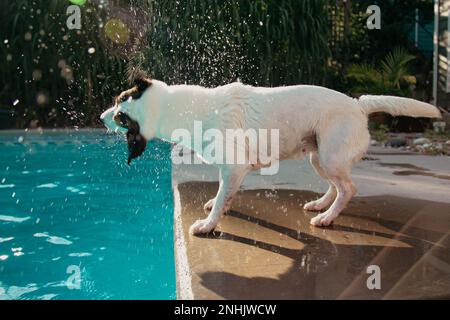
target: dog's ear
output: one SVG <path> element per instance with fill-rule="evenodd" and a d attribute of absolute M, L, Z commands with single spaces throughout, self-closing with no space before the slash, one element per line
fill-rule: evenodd
<path fill-rule="evenodd" d="M 147 73 L 141 70 L 134 70 L 129 72 L 129 81 L 133 86 L 137 87 L 138 92 L 142 93 L 144 91 L 152 84 L 151 80 Z"/>
<path fill-rule="evenodd" d="M 137 88 L 138 92 L 142 92 L 146 90 L 152 83 L 150 79 L 148 78 L 143 77 L 139 77 L 134 80 L 134 84 Z"/>
<path fill-rule="evenodd" d="M 127 138 L 128 148 L 129 154 L 127 163 L 130 165 L 132 159 L 139 157 L 144 151 L 146 147 L 147 142 L 145 138 L 140 134 L 139 127 L 138 123 L 136 121 L 130 120 L 127 134 Z"/>

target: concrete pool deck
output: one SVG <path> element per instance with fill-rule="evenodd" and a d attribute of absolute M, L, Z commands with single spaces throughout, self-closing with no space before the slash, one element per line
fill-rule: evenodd
<path fill-rule="evenodd" d="M 217 188 L 217 171 L 209 165 L 174 165 L 173 173 L 175 197 L 175 242 L 177 273 L 177 294 L 180 299 L 347 299 L 450 298 L 450 157 L 433 157 L 375 148 L 371 148 L 366 160 L 356 165 L 352 175 L 360 191 L 330 229 L 310 227 L 309 220 L 315 214 L 302 211 L 302 205 L 325 190 L 325 183 L 316 176 L 306 161 L 286 161 L 277 176 L 260 176 L 256 173 L 249 176 L 234 201 L 230 212 L 224 216 L 215 232 L 205 237 L 196 237 L 188 234 L 189 225 L 197 219 L 204 217 L 203 204 L 215 195 Z M 367 268 L 370 264 L 379 266 L 381 273 L 381 290 L 368 290 L 366 282 L 368 277 Z"/>

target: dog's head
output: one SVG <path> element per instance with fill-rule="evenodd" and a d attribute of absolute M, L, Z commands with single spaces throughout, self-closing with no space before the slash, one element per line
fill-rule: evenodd
<path fill-rule="evenodd" d="M 133 82 L 133 87 L 130 89 L 122 92 L 119 96 L 115 98 L 114 106 L 103 112 L 100 118 L 107 128 L 111 130 L 127 132 L 126 133 L 129 154 L 128 159 L 128 164 L 130 164 L 131 160 L 140 156 L 146 148 L 147 140 L 142 134 L 141 129 L 145 125 L 146 105 L 145 101 L 147 92 L 152 85 L 152 81 L 148 78 L 144 76 L 137 76 Z"/>

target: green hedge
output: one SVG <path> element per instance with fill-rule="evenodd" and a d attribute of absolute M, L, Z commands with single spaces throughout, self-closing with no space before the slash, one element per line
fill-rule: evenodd
<path fill-rule="evenodd" d="M 66 30 L 66 9 L 70 4 L 69 0 L 0 1 L 0 108 L 13 109 L 17 116 L 16 126 L 20 128 L 31 126 L 84 126 L 99 125 L 98 114 L 113 102 L 113 97 L 126 87 L 127 70 L 144 69 L 154 77 L 170 83 L 185 83 L 215 86 L 239 80 L 253 85 L 272 86 L 304 83 L 325 85 L 345 92 L 348 86 L 344 77 L 346 66 L 355 62 L 371 62 L 375 54 L 381 53 L 387 39 L 395 38 L 398 46 L 403 44 L 401 29 L 395 37 L 392 25 L 401 20 L 388 0 L 379 1 L 385 10 L 382 30 L 369 33 L 365 27 L 365 8 L 370 1 L 353 2 L 347 40 L 342 41 L 343 9 L 342 1 L 328 0 L 257 0 L 249 1 L 227 0 L 152 0 L 130 1 L 109 0 L 107 5 L 99 6 L 103 0 L 89 0 L 82 8 L 82 30 Z M 110 41 L 105 34 L 104 27 L 110 19 L 121 19 L 129 29 L 130 37 L 125 45 Z M 414 5 L 425 4 L 429 7 L 431 0 L 414 0 Z M 400 0 L 402 13 L 408 8 L 406 0 Z M 388 38 L 383 30 L 390 31 Z"/>

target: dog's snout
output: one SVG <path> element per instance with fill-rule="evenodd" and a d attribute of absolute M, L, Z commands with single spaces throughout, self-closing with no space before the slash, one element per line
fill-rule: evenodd
<path fill-rule="evenodd" d="M 100 120 L 104 123 L 106 124 L 108 121 L 108 120 L 112 118 L 112 114 L 114 113 L 114 107 L 111 107 L 103 112 L 100 116 Z"/>

